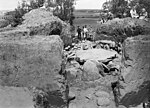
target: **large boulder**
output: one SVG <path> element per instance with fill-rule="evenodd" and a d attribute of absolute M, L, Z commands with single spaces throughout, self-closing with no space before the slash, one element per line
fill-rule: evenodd
<path fill-rule="evenodd" d="M 117 52 L 113 51 L 111 51 L 103 49 L 91 49 L 87 50 L 77 50 L 76 54 L 79 59 L 80 57 L 80 60 L 93 60 L 100 61 L 105 60 L 109 58 L 114 57 L 117 55 Z"/>
<path fill-rule="evenodd" d="M 145 35 L 140 35 L 140 36 L 129 38 L 124 42 L 123 49 L 123 58 L 122 56 L 123 65 L 122 74 L 124 78 L 126 84 L 122 83 L 120 84 L 125 88 L 120 90 L 121 92 L 121 98 L 120 104 L 121 104 L 127 107 L 132 106 L 134 107 L 139 105 L 143 102 L 147 100 L 150 96 L 150 35 L 144 36 Z"/>
<path fill-rule="evenodd" d="M 97 105 L 100 106 L 109 106 L 110 104 L 110 99 L 105 97 L 99 97 L 97 100 Z"/>
<path fill-rule="evenodd" d="M 0 39 L 0 85 L 5 86 L 34 87 L 46 89 L 50 89 L 50 91 L 60 90 L 55 80 L 55 75 L 56 77 L 59 73 L 61 69 L 62 60 L 63 48 L 63 43 L 59 36 L 54 35 L 56 36 L 50 36 L 46 37 L 42 36 L 26 37 L 5 37 L 1 36 Z"/>
<path fill-rule="evenodd" d="M 135 36 L 142 34 L 143 35 L 148 34 L 150 33 L 149 28 L 150 30 L 150 22 L 144 20 L 138 19 L 127 18 L 121 19 L 116 18 L 116 19 L 111 20 L 105 23 L 98 25 L 96 32 L 95 40 L 105 40 L 110 39 L 108 40 L 113 40 L 117 41 L 122 42 L 128 37 Z"/>
<path fill-rule="evenodd" d="M 34 108 L 33 96 L 32 96 L 30 91 L 26 88 L 8 87 L 4 87 L 0 86 L 0 98 L 1 96 L 0 101 L 0 108 Z"/>
<path fill-rule="evenodd" d="M 90 80 L 92 81 L 97 80 L 100 78 L 100 74 L 99 71 L 104 71 L 104 69 L 99 70 L 99 69 L 95 61 L 89 60 L 85 62 L 83 66 L 84 74 L 83 72 L 84 76 L 84 79 L 91 81 Z"/>

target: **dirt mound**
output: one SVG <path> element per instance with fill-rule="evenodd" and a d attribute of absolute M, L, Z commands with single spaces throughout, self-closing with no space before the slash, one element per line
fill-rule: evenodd
<path fill-rule="evenodd" d="M 2 37 L 1 35 L 0 42 L 0 73 L 0 85 L 7 86 L 31 87 L 30 86 L 46 89 L 46 87 L 50 87 L 50 90 L 59 90 L 59 88 L 55 81 L 55 76 L 59 75 L 59 71 L 61 70 L 62 57 L 63 47 L 63 43 L 59 37 L 59 36 L 54 35 L 56 36 L 42 37 L 44 36 L 24 37 L 14 38 Z"/>
<path fill-rule="evenodd" d="M 1 35 L 10 36 L 10 37 L 13 36 L 13 37 L 17 36 L 28 36 L 39 35 L 44 36 L 55 35 L 59 35 L 63 41 L 65 46 L 70 45 L 71 45 L 72 40 L 71 39 L 70 26 L 61 20 L 57 17 L 52 14 L 53 13 L 46 9 L 38 8 L 40 9 L 36 9 L 32 10 L 28 13 L 23 16 L 24 20 L 22 24 L 15 28 L 10 28 L 0 29 Z"/>
<path fill-rule="evenodd" d="M 116 19 L 111 20 L 103 24 L 100 24 L 97 28 L 96 33 L 95 40 L 99 40 L 100 38 L 100 40 L 104 39 L 115 40 L 121 42 L 122 42 L 128 37 L 134 36 L 141 35 L 149 34 L 150 33 L 149 28 L 150 30 L 150 22 L 144 20 L 136 19 L 129 18 L 119 19 L 116 18 Z"/>
<path fill-rule="evenodd" d="M 129 38 L 124 42 L 123 49 L 123 59 L 122 57 L 123 65 L 122 74 L 125 80 L 125 84 L 121 83 L 124 87 L 124 89 L 121 89 L 121 93 L 122 95 L 121 104 L 122 104 L 127 107 L 131 106 L 135 106 L 139 105 L 143 102 L 146 102 L 148 97 L 150 97 L 150 35 L 144 36 L 146 35 L 140 35 L 140 36 Z"/>
<path fill-rule="evenodd" d="M 29 13 L 25 14 L 23 18 L 24 20 L 22 24 L 22 25 L 19 26 L 19 28 L 27 30 L 29 35 L 59 35 L 64 42 L 66 46 L 67 45 L 71 43 L 71 40 L 70 29 L 69 25 L 68 25 L 57 17 L 54 16 L 50 11 L 46 9 L 41 8 L 39 9 L 31 10 Z"/>
<path fill-rule="evenodd" d="M 22 24 L 17 28 L 19 29 L 27 31 L 29 35 L 59 35 L 63 41 L 65 45 L 67 45 L 71 44 L 71 43 L 70 26 L 61 20 L 59 18 L 54 16 L 50 11 L 46 9 L 41 8 L 39 9 L 32 10 L 28 13 L 23 16 L 24 20 Z"/>
<path fill-rule="evenodd" d="M 24 20 L 22 24 L 23 25 L 18 26 L 23 29 L 27 29 L 31 30 L 29 31 L 31 35 L 38 35 L 36 34 L 43 35 L 50 35 L 53 29 L 60 29 L 61 32 L 62 26 L 63 23 L 65 26 L 65 23 L 64 23 L 58 18 L 54 16 L 53 15 L 52 13 L 45 9 L 34 9 L 36 10 L 31 10 L 29 13 L 25 14 L 23 18 Z M 53 25 L 54 21 L 56 25 Z M 59 36 L 59 33 L 58 34 Z"/>

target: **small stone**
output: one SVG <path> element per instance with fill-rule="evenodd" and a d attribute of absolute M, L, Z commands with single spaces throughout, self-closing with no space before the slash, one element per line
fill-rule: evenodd
<path fill-rule="evenodd" d="M 77 61 L 73 60 L 72 62 L 71 60 L 71 65 L 74 67 L 79 68 L 80 66 L 80 65 Z"/>
<path fill-rule="evenodd" d="M 88 46 L 87 45 L 83 45 L 83 50 L 88 50 Z"/>
<path fill-rule="evenodd" d="M 84 94 L 87 99 L 92 99 L 93 97 L 93 96 L 95 89 L 93 88 L 87 88 L 89 89 L 85 90 L 83 94 Z"/>
<path fill-rule="evenodd" d="M 105 97 L 99 97 L 97 100 L 97 105 L 100 106 L 109 106 L 110 104 L 110 99 Z"/>
<path fill-rule="evenodd" d="M 69 106 L 69 108 L 77 108 L 76 104 L 72 103 L 70 103 Z"/>
<path fill-rule="evenodd" d="M 89 94 L 85 96 L 86 98 L 90 100 L 92 98 L 92 94 Z"/>
<path fill-rule="evenodd" d="M 104 108 L 106 107 L 98 106 L 98 108 Z"/>
<path fill-rule="evenodd" d="M 72 68 L 66 69 L 66 73 L 67 72 L 72 76 L 76 77 L 77 75 L 78 70 L 74 67 Z"/>
<path fill-rule="evenodd" d="M 97 91 L 95 94 L 95 96 L 99 97 L 103 97 L 110 98 L 110 94 L 104 91 Z"/>
<path fill-rule="evenodd" d="M 119 105 L 118 108 L 127 108 L 125 106 L 121 105 Z"/>
<path fill-rule="evenodd" d="M 61 75 L 56 75 L 55 78 L 58 79 L 63 79 L 65 78 Z"/>
<path fill-rule="evenodd" d="M 97 105 L 95 103 L 91 102 L 87 103 L 86 102 L 82 108 L 97 108 Z"/>
<path fill-rule="evenodd" d="M 110 49 L 108 44 L 106 44 L 105 46 L 104 44 L 104 49 L 109 50 Z"/>
<path fill-rule="evenodd" d="M 77 96 L 71 91 L 69 91 L 69 99 L 71 99 L 71 100 L 75 98 Z"/>

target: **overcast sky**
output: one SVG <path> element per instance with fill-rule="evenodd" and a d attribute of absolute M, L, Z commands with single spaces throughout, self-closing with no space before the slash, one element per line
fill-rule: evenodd
<path fill-rule="evenodd" d="M 20 0 L 0 0 L 0 10 L 11 10 L 16 8 L 18 3 L 18 1 L 22 1 Z"/>
<path fill-rule="evenodd" d="M 102 5 L 106 0 L 77 0 L 76 4 L 77 3 L 75 6 L 76 9 L 101 9 Z"/>
<path fill-rule="evenodd" d="M 106 0 L 78 0 L 76 5 L 75 6 L 76 9 L 100 9 L 102 5 Z M 0 0 L 0 10 L 12 10 L 16 8 L 17 7 L 18 1 L 22 1 L 20 0 Z"/>

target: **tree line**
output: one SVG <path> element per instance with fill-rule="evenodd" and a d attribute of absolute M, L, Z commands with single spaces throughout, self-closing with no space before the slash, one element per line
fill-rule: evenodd
<path fill-rule="evenodd" d="M 74 4 L 75 0 L 22 0 L 22 2 L 18 4 L 17 8 L 13 11 L 8 12 L 4 15 L 12 15 L 12 19 L 10 21 L 12 26 L 14 26 L 14 27 L 18 25 L 19 24 L 21 24 L 23 20 L 22 16 L 26 13 L 34 9 L 36 9 L 42 7 L 43 7 L 43 4 L 44 6 L 46 2 L 47 3 L 46 8 L 51 8 L 53 9 L 53 13 L 54 15 L 59 17 L 61 20 L 66 21 L 70 23 L 70 25 L 73 25 L 73 22 L 74 18 L 75 18 L 73 13 L 74 9 Z"/>
<path fill-rule="evenodd" d="M 138 14 L 140 13 L 142 8 L 145 8 L 148 13 L 148 14 L 150 18 L 150 7 L 149 9 L 150 5 L 150 0 L 105 0 L 107 1 L 103 4 L 102 8 L 103 6 L 103 11 L 107 12 L 111 12 L 114 16 L 115 17 L 123 18 L 124 17 L 130 17 L 130 11 L 132 7 L 136 6 L 136 9 Z"/>

